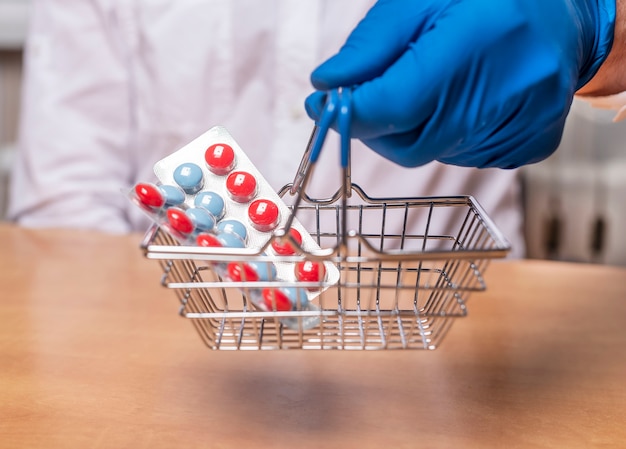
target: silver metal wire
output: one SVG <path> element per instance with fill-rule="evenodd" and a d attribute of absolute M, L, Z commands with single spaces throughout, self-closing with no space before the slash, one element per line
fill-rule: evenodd
<path fill-rule="evenodd" d="M 254 307 L 249 299 L 250 289 L 263 287 L 309 286 L 281 281 L 257 282 L 234 282 L 221 278 L 211 267 L 216 263 L 271 260 L 261 252 L 243 255 L 236 251 L 216 253 L 207 248 L 183 247 L 164 231 L 155 226 L 149 230 L 142 245 L 146 258 L 159 260 L 163 271 L 162 284 L 174 291 L 180 301 L 180 314 L 192 322 L 205 344 L 211 349 L 228 350 L 293 349 L 334 349 L 351 350 L 388 349 L 433 349 L 438 346 L 455 319 L 467 315 L 466 302 L 471 294 L 486 289 L 483 274 L 491 259 L 504 256 L 508 250 L 508 244 L 474 200 L 470 197 L 398 199 L 370 199 L 357 185 L 353 185 L 352 199 L 346 206 L 327 200 L 317 200 L 302 196 L 298 213 L 309 216 L 316 225 L 310 232 L 322 248 L 335 248 L 321 259 L 331 261 L 339 268 L 340 280 L 336 285 L 319 284 L 317 288 L 327 288 L 315 301 L 320 311 L 293 310 L 289 312 L 263 311 Z M 341 239 L 341 214 L 345 210 L 350 230 L 344 252 L 337 244 Z M 270 259 L 287 263 L 311 259 L 320 260 L 319 255 L 301 254 Z M 296 323 L 316 315 L 321 323 L 310 330 Z M 405 225 L 399 233 L 387 231 L 389 221 L 401 222 Z M 297 325 L 285 326 L 286 319 Z M 289 192 L 290 186 L 286 186 L 281 193 Z"/>
<path fill-rule="evenodd" d="M 470 294 L 486 289 L 483 274 L 491 259 L 504 257 L 510 250 L 509 244 L 479 204 L 470 196 L 408 198 L 371 198 L 351 179 L 349 138 L 343 138 L 349 131 L 349 91 L 332 95 L 331 107 L 339 112 L 339 125 L 344 127 L 342 138 L 342 178 L 339 189 L 329 198 L 312 198 L 306 192 L 324 136 L 333 119 L 329 114 L 322 122 L 326 125 L 314 128 L 293 183 L 285 186 L 279 194 L 292 211 L 285 226 L 274 232 L 263 247 L 256 250 L 183 246 L 156 225 L 148 231 L 141 246 L 147 258 L 158 260 L 163 270 L 162 284 L 175 292 L 180 304 L 180 314 L 191 321 L 207 347 L 218 350 L 315 349 L 321 350 L 434 349 L 441 342 L 455 319 L 467 315 L 466 304 Z M 219 275 L 218 264 L 252 262 L 296 263 L 308 260 L 330 262 L 338 268 L 339 278 L 336 283 L 324 280 L 317 283 L 289 282 L 280 280 L 261 282 L 234 282 Z M 313 300 L 316 310 L 269 311 L 256 308 L 250 297 L 264 287 L 289 287 L 312 288 L 322 292 Z M 319 250 L 305 251 L 288 232 L 296 216 L 319 245 Z M 274 241 L 287 242 L 300 250 L 296 256 L 266 256 L 266 251 Z M 392 224 L 402 223 L 400 229 Z"/>

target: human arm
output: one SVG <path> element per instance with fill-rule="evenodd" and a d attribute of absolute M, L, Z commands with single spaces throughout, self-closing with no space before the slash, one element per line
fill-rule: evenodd
<path fill-rule="evenodd" d="M 577 91 L 578 98 L 587 101 L 593 106 L 598 108 L 615 110 L 616 114 L 613 121 L 618 122 L 626 119 L 626 72 L 624 68 L 626 64 L 626 0 L 616 0 L 617 14 L 614 36 L 614 44 L 606 60 L 594 78 L 586 85 Z"/>
<path fill-rule="evenodd" d="M 614 95 L 626 91 L 626 0 L 616 0 L 616 19 L 614 29 L 614 38 L 612 48 L 606 59 L 599 69 L 595 76 L 585 85 L 577 91 L 577 95 L 584 97 L 593 97 Z"/>
<path fill-rule="evenodd" d="M 615 14 L 614 0 L 506 0 L 495 4 L 489 0 L 432 1 L 380 0 L 353 32 L 340 52 L 312 72 L 312 83 L 319 90 L 307 99 L 307 111 L 312 118 L 317 119 L 323 104 L 325 90 L 341 86 L 354 86 L 352 134 L 381 155 L 403 166 L 423 165 L 433 160 L 463 166 L 511 168 L 541 160 L 550 155 L 558 146 L 567 114 L 575 92 L 589 82 L 607 57 L 612 45 Z"/>
<path fill-rule="evenodd" d="M 25 59 L 24 91 L 21 112 L 17 159 L 12 175 L 9 218 L 25 226 L 40 227 L 77 227 L 98 229 L 115 232 L 128 231 L 124 210 L 125 200 L 119 189 L 128 183 L 131 166 L 128 159 L 129 119 L 129 99 L 127 74 L 118 43 L 112 40 L 112 17 L 98 1 L 68 0 L 34 1 Z"/>

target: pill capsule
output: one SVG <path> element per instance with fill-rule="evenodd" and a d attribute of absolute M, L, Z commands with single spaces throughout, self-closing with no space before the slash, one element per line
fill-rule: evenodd
<path fill-rule="evenodd" d="M 183 163 L 176 168 L 173 175 L 175 181 L 187 194 L 194 194 L 201 190 L 204 182 L 202 170 L 199 166 L 193 163 Z"/>
<path fill-rule="evenodd" d="M 238 235 L 231 233 L 223 232 L 217 233 L 217 239 L 219 240 L 223 247 L 236 248 L 245 248 L 245 243 Z"/>
<path fill-rule="evenodd" d="M 266 199 L 258 199 L 251 203 L 248 209 L 248 216 L 253 227 L 259 231 L 266 232 L 273 230 L 278 225 L 280 217 L 278 206 L 270 200 Z"/>
<path fill-rule="evenodd" d="M 271 262 L 251 261 L 247 263 L 256 273 L 260 281 L 272 281 L 276 279 L 277 273 L 276 266 Z"/>
<path fill-rule="evenodd" d="M 208 248 L 220 248 L 224 246 L 222 242 L 218 238 L 215 234 L 209 233 L 199 233 L 196 237 L 196 242 L 198 246 Z M 222 270 L 225 264 L 221 263 L 209 262 L 209 266 L 210 265 L 218 269 L 218 270 Z"/>
<path fill-rule="evenodd" d="M 235 201 L 241 203 L 246 203 L 253 199 L 256 194 L 257 186 L 256 180 L 252 174 L 242 171 L 231 172 L 226 181 L 226 187 L 231 198 Z"/>
<path fill-rule="evenodd" d="M 202 247 L 217 247 L 242 248 L 246 245 L 234 234 L 227 234 L 221 233 L 216 235 L 209 233 L 200 233 L 196 238 L 196 243 Z M 227 269 L 227 265 L 224 263 L 211 263 L 220 270 Z"/>
<path fill-rule="evenodd" d="M 288 297 L 277 289 L 273 288 L 265 288 L 262 290 L 263 302 L 266 308 L 271 311 L 290 311 L 293 307 Z"/>
<path fill-rule="evenodd" d="M 155 185 L 148 183 L 137 183 L 134 188 L 135 193 L 140 202 L 145 206 L 156 209 L 160 208 L 166 203 L 161 192 Z"/>
<path fill-rule="evenodd" d="M 204 191 L 197 194 L 194 200 L 194 203 L 196 207 L 205 209 L 209 212 L 215 217 L 216 221 L 218 221 L 224 216 L 225 212 L 225 204 L 224 199 L 220 195 L 215 192 L 209 191 Z"/>
<path fill-rule="evenodd" d="M 185 211 L 186 215 L 190 218 L 194 225 L 196 231 L 210 231 L 214 229 L 216 222 L 215 218 L 210 212 L 205 209 L 196 207 L 194 208 L 190 208 Z"/>
<path fill-rule="evenodd" d="M 180 188 L 176 186 L 170 185 L 159 185 L 158 188 L 163 196 L 165 201 L 165 206 L 176 206 L 182 204 L 185 200 L 185 195 L 184 191 Z"/>
<path fill-rule="evenodd" d="M 168 221 L 172 229 L 183 235 L 187 235 L 192 233 L 194 229 L 194 224 L 189 216 L 185 212 L 182 208 L 173 207 L 167 210 L 167 215 Z"/>
<path fill-rule="evenodd" d="M 324 280 L 326 275 L 325 267 L 323 262 L 319 261 L 303 261 L 297 263 L 294 268 L 295 272 L 296 279 L 302 282 L 320 282 Z M 311 290 L 316 290 L 315 286 L 308 289 Z"/>
<path fill-rule="evenodd" d="M 274 251 L 279 255 L 292 255 L 296 254 L 296 250 L 290 241 L 286 240 L 282 241 L 274 240 L 271 245 Z M 292 227 L 289 231 L 290 236 L 300 245 L 302 244 L 302 237 L 299 231 Z"/>
<path fill-rule="evenodd" d="M 210 171 L 218 175 L 227 175 L 234 167 L 236 162 L 234 152 L 231 146 L 223 143 L 218 143 L 210 146 L 205 152 L 205 161 Z"/>
<path fill-rule="evenodd" d="M 197 245 L 203 247 L 223 247 L 222 243 L 216 235 L 208 233 L 201 233 L 197 235 L 196 240 Z"/>
<path fill-rule="evenodd" d="M 245 282 L 254 282 L 259 280 L 259 276 L 254 268 L 247 263 L 243 262 L 232 262 L 228 264 L 227 269 L 229 275 L 232 280 L 236 282 L 244 281 Z"/>
<path fill-rule="evenodd" d="M 308 303 L 308 298 L 305 290 L 301 288 L 289 287 L 282 287 L 278 289 L 278 292 L 286 295 L 289 299 L 294 309 L 300 309 L 305 307 Z"/>
<path fill-rule="evenodd" d="M 237 220 L 229 219 L 231 220 L 224 220 L 218 223 L 217 228 L 218 232 L 223 232 L 232 233 L 237 235 L 244 241 L 246 241 L 247 235 L 247 229 L 244 224 Z"/>
<path fill-rule="evenodd" d="M 308 298 L 304 289 L 291 287 L 282 287 L 278 288 L 269 288 L 263 289 L 262 294 L 265 306 L 270 310 L 285 311 L 296 309 L 300 310 L 306 307 L 308 303 Z"/>

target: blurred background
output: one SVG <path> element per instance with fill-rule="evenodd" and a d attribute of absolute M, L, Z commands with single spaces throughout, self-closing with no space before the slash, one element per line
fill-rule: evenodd
<path fill-rule="evenodd" d="M 527 253 L 528 257 L 626 266 L 626 122 L 612 123 L 614 112 L 592 108 L 582 101 L 576 100 L 569 116 L 561 146 L 557 152 L 546 161 L 523 169 Z M 0 0 L 0 221 L 5 217 L 9 182 L 18 126 L 22 69 L 22 53 L 27 29 L 30 0 Z"/>
<path fill-rule="evenodd" d="M 8 180 L 10 175 L 11 159 L 13 154 L 18 124 L 20 84 L 22 69 L 22 50 L 26 33 L 30 0 L 0 0 L 0 217 L 4 217 L 7 203 Z"/>

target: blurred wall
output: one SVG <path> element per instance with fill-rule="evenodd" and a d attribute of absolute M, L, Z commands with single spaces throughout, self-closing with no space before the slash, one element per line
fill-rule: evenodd
<path fill-rule="evenodd" d="M 597 263 L 626 266 L 626 172 L 626 121 L 612 123 L 616 112 L 594 108 L 584 101 L 575 100 L 567 120 L 563 138 L 557 151 L 548 159 L 538 164 L 525 167 L 522 171 L 525 183 L 525 216 L 528 257 L 535 258 Z"/>
<path fill-rule="evenodd" d="M 14 144 L 17 132 L 22 68 L 22 52 L 27 26 L 30 1 L 26 0 L 0 0 L 0 220 L 5 216 L 11 161 L 14 150 Z"/>

